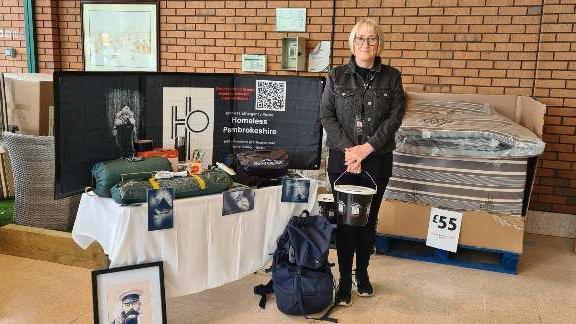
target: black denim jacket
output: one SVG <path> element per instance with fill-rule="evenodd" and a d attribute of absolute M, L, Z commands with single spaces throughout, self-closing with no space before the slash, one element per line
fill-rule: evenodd
<path fill-rule="evenodd" d="M 326 131 L 328 147 L 333 150 L 342 151 L 346 148 L 357 145 L 358 132 L 356 126 L 357 119 L 362 119 L 362 143 L 368 142 L 372 145 L 375 154 L 381 154 L 393 151 L 396 147 L 395 134 L 401 124 L 405 111 L 405 95 L 402 84 L 400 71 L 390 66 L 381 64 L 381 60 L 378 56 L 370 73 L 372 81 L 365 80 L 358 74 L 354 56 L 352 54 L 349 64 L 336 67 L 329 73 L 321 102 L 321 122 Z"/>

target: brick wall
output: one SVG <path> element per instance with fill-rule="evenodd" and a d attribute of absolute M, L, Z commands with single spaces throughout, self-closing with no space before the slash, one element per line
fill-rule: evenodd
<path fill-rule="evenodd" d="M 60 25 L 59 8 L 59 0 L 37 0 L 35 4 L 36 41 L 38 69 L 41 72 L 51 71 L 61 69 L 61 63 L 60 54 L 61 50 L 59 26 Z"/>
<path fill-rule="evenodd" d="M 401 1 L 382 1 L 386 6 L 379 8 L 377 12 L 387 40 L 383 56 L 389 59 L 391 65 L 400 67 L 405 77 L 407 89 L 415 91 L 498 94 L 532 94 L 538 45 L 540 22 L 541 0 L 526 0 L 520 1 L 500 0 L 403 0 Z M 341 33 L 338 37 L 345 38 L 347 33 Z M 375 10 L 363 9 L 369 14 Z"/>
<path fill-rule="evenodd" d="M 22 0 L 0 0 L 0 72 L 23 72 L 27 71 L 27 65 L 26 46 L 24 30 L 24 20 Z M 12 47 L 16 49 L 16 57 L 6 57 L 3 50 L 7 47 Z"/>
<path fill-rule="evenodd" d="M 532 206 L 533 209 L 574 214 L 576 210 L 576 153 L 575 149 L 576 137 L 576 1 L 545 0 L 543 10 L 540 40 L 541 40 L 537 63 L 537 71 L 534 95 L 548 106 L 545 127 L 544 139 L 547 143 L 546 153 L 541 158 Z"/>
<path fill-rule="evenodd" d="M 321 40 L 330 40 L 332 32 L 332 12 L 336 13 L 333 65 L 346 62 L 349 54 L 347 43 L 348 33 L 358 17 L 371 17 L 378 20 L 385 34 L 383 60 L 402 70 L 405 88 L 412 91 L 496 94 L 520 94 L 534 97 L 548 105 L 544 138 L 548 144 L 540 162 L 531 209 L 569 213 L 576 213 L 576 35 L 576 0 L 337 0 L 335 9 L 331 0 L 297 1 L 160 1 L 160 70 L 190 72 L 240 72 L 242 53 L 267 54 L 269 74 L 296 74 L 280 70 L 280 38 L 287 36 L 303 36 L 309 38 L 308 47 L 312 48 Z M 41 71 L 50 72 L 55 69 L 82 70 L 82 55 L 80 1 L 36 0 L 37 12 L 39 64 Z M 307 7 L 307 31 L 303 33 L 275 33 L 275 11 L 277 7 Z M 7 2 L 17 6 L 21 1 L 3 1 L 2 15 L 6 15 Z M 9 13 L 15 19 L 10 24 L 19 24 L 19 14 Z"/>
<path fill-rule="evenodd" d="M 310 40 L 309 46 L 320 40 L 329 40 L 331 32 L 332 1 L 161 1 L 160 20 L 161 63 L 162 71 L 229 72 L 241 72 L 241 54 L 267 54 L 269 74 L 285 74 L 280 69 L 280 42 L 282 37 L 296 35 L 306 37 Z M 307 33 L 275 33 L 275 7 L 306 7 L 308 20 Z"/>

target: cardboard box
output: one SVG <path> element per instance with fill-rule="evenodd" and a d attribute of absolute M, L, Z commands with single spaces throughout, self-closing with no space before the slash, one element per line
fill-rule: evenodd
<path fill-rule="evenodd" d="M 52 74 L 26 73 L 5 73 L 4 77 L 7 107 L 7 113 L 8 125 L 13 125 L 18 127 L 20 133 L 31 135 L 40 135 L 45 136 L 49 135 L 50 106 L 54 106 Z"/>
<path fill-rule="evenodd" d="M 521 216 L 525 215 L 532 189 L 537 162 L 537 158 L 529 158 L 526 173 L 526 182 L 522 204 L 523 206 L 522 215 L 510 215 L 498 214 L 481 211 L 464 211 L 459 243 L 465 245 L 521 253 L 523 248 L 524 220 Z M 489 103 L 493 105 L 496 111 L 525 127 L 542 137 L 546 106 L 528 97 L 513 95 L 445 94 L 435 93 L 407 93 L 407 102 L 428 100 L 461 101 L 479 103 Z M 431 206 L 388 200 L 382 203 L 379 214 L 378 232 L 385 234 L 401 236 L 413 238 L 426 239 Z"/>
<path fill-rule="evenodd" d="M 492 104 L 497 112 L 506 117 L 533 131 L 537 135 L 542 138 L 544 122 L 544 116 L 546 112 L 546 106 L 543 104 L 529 97 L 514 95 L 490 95 L 468 94 L 429 93 L 419 93 L 409 92 L 407 95 L 407 103 L 410 104 L 410 101 L 436 100 L 451 101 L 462 101 L 482 104 L 487 103 Z"/>
<path fill-rule="evenodd" d="M 514 215 L 495 214 L 479 211 L 465 211 L 463 215 L 459 240 L 459 244 L 483 248 L 522 253 L 523 249 L 524 223 L 524 218 Z M 426 239 L 427 235 L 430 213 L 432 207 L 428 206 L 391 200 L 385 200 L 380 207 L 377 233 L 413 238 Z"/>

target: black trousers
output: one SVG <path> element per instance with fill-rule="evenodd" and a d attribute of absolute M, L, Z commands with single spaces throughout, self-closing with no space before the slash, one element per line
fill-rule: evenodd
<path fill-rule="evenodd" d="M 352 273 L 352 266 L 355 252 L 356 256 L 356 278 L 367 278 L 368 274 L 367 270 L 375 242 L 375 233 L 378 214 L 384 192 L 388 183 L 389 177 L 383 178 L 373 178 L 378 187 L 377 193 L 372 198 L 368 222 L 367 226 L 354 226 L 337 224 L 336 243 L 341 285 L 351 287 Z M 338 180 L 337 184 L 351 184 L 364 186 L 373 188 L 375 186 L 364 171 L 361 175 L 346 173 Z M 334 181 L 342 174 L 329 172 L 329 179 L 333 189 L 334 187 Z M 334 198 L 337 202 L 335 189 L 333 190 Z"/>

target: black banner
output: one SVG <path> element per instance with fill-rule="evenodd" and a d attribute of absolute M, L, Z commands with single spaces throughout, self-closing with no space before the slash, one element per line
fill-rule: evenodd
<path fill-rule="evenodd" d="M 187 159 L 199 159 L 206 165 L 225 160 L 230 154 L 246 150 L 273 147 L 287 149 L 290 159 L 290 169 L 319 169 L 322 130 L 319 115 L 319 106 L 325 79 L 318 77 L 304 77 L 257 75 L 165 73 L 127 72 L 56 72 L 54 77 L 55 99 L 56 181 L 55 196 L 59 198 L 82 192 L 91 183 L 90 168 L 97 162 L 131 156 L 133 151 L 132 141 L 139 139 L 152 140 L 156 147 L 174 148 L 175 137 L 184 137 L 186 145 L 185 149 Z"/>

